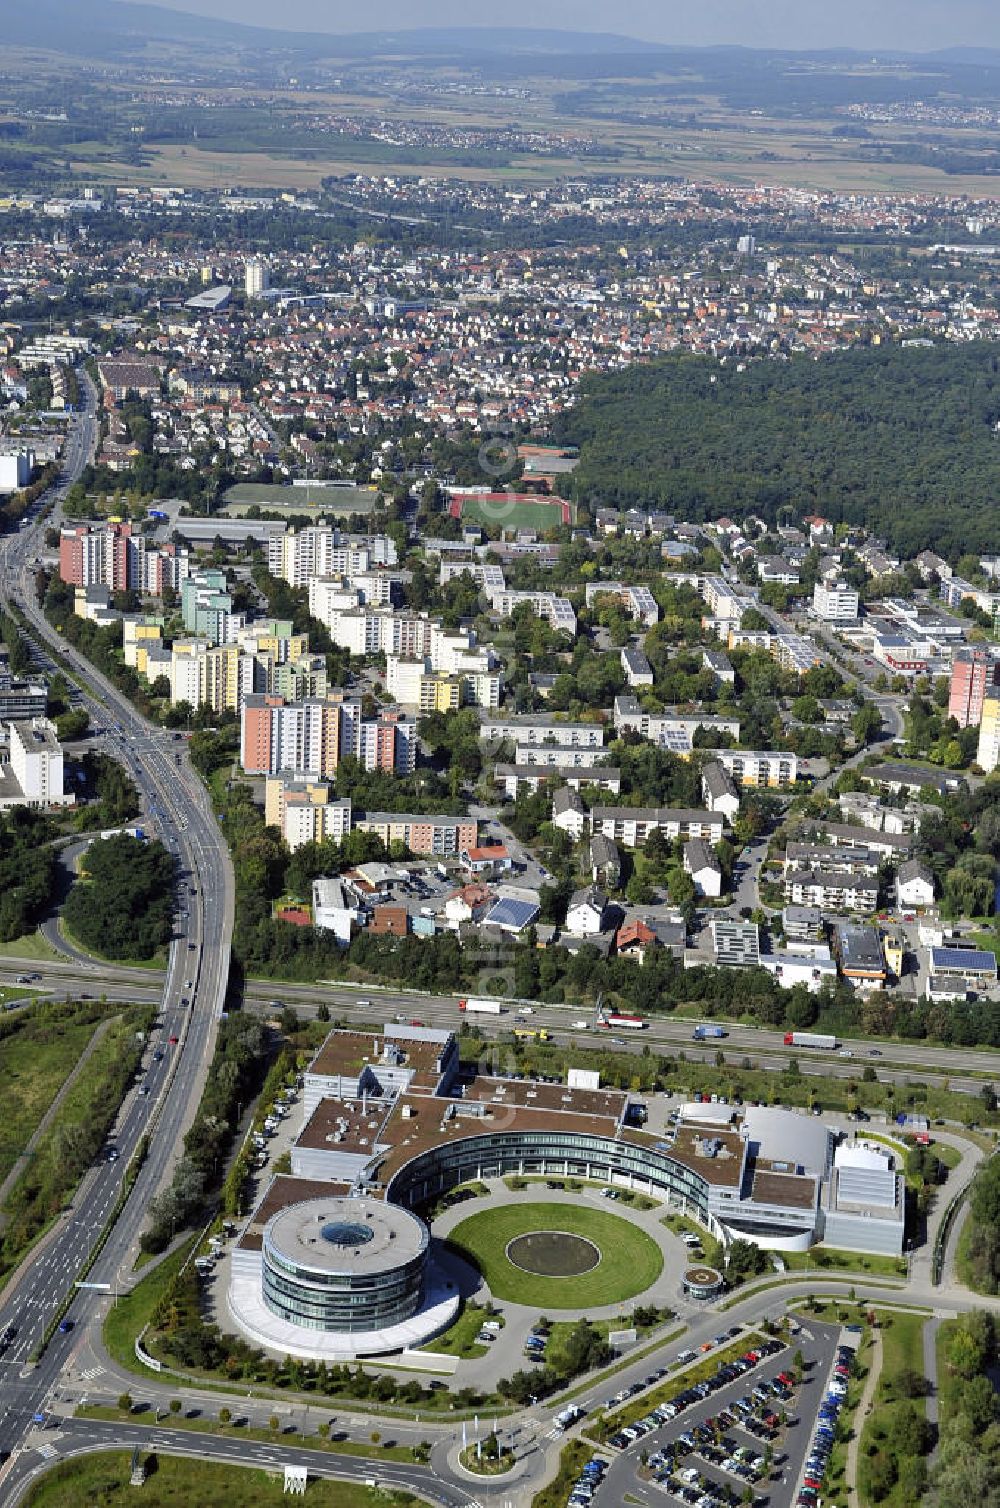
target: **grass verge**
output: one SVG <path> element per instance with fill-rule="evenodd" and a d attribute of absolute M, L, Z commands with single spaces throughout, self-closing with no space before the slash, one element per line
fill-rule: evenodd
<path fill-rule="evenodd" d="M 848 1446 L 856 1427 L 856 1415 L 864 1390 L 868 1370 L 872 1362 L 871 1332 L 866 1328 L 857 1352 L 856 1370 L 849 1381 L 847 1394 L 840 1418 L 837 1434 L 823 1481 L 823 1501 L 831 1508 L 848 1508 L 849 1498 L 846 1474 Z"/>
<path fill-rule="evenodd" d="M 40 929 L 19 938 L 0 944 L 0 957 L 10 957 L 34 961 L 65 961 L 64 957 L 46 938 Z"/>
<path fill-rule="evenodd" d="M 148 1475 L 139 1495 L 144 1508 L 187 1508 L 191 1505 L 210 1503 L 216 1508 L 281 1508 L 289 1502 L 278 1472 L 171 1456 L 144 1454 Z M 26 1501 L 31 1508 L 113 1508 L 136 1503 L 136 1489 L 130 1486 L 131 1451 L 108 1451 L 62 1462 L 44 1474 Z M 368 1488 L 356 1483 L 315 1480 L 309 1483 L 309 1501 L 318 1508 L 406 1508 L 420 1501 L 410 1493 Z"/>
<path fill-rule="evenodd" d="M 573 1440 L 561 1450 L 557 1476 L 532 1499 L 532 1508 L 566 1508 L 569 1495 L 583 1467 L 594 1455 L 593 1449 L 581 1440 Z"/>

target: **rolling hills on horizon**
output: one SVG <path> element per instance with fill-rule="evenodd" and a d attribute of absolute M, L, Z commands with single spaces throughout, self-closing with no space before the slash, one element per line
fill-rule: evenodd
<path fill-rule="evenodd" d="M 0 9 L 4 41 L 8 47 L 30 47 L 77 56 L 120 59 L 143 44 L 215 45 L 232 49 L 268 49 L 312 59 L 363 60 L 501 56 L 656 57 L 688 64 L 741 55 L 748 57 L 849 63 L 869 59 L 869 53 L 851 48 L 785 52 L 724 45 L 694 47 L 652 42 L 613 32 L 593 32 L 564 29 L 485 26 L 411 28 L 363 32 L 301 31 L 262 27 L 131 0 L 88 0 L 85 13 L 75 0 L 42 0 L 28 8 L 3 0 Z M 882 54 L 886 60 L 937 62 L 950 67 L 1000 70 L 1000 49 L 958 46 L 922 55 L 905 51 Z"/>

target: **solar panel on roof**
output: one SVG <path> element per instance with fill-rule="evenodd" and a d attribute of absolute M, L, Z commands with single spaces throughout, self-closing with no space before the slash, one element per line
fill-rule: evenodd
<path fill-rule="evenodd" d="M 951 968 L 962 968 L 970 970 L 994 970 L 996 966 L 995 954 L 982 950 L 941 947 L 931 948 L 932 969 L 936 966 Z"/>
<path fill-rule="evenodd" d="M 539 907 L 534 903 L 511 898 L 505 898 L 498 901 L 491 909 L 485 918 L 486 925 L 490 924 L 518 929 L 528 925 L 538 915 Z"/>

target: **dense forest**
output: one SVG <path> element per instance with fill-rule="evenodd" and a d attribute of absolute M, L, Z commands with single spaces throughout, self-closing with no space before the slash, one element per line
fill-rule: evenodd
<path fill-rule="evenodd" d="M 693 521 L 758 513 L 772 524 L 817 511 L 834 521 L 862 525 L 883 536 L 904 558 L 930 547 L 955 560 L 964 552 L 997 549 L 996 495 L 1000 471 L 1000 353 L 992 343 L 859 349 L 824 355 L 751 363 L 742 369 L 699 356 L 677 355 L 621 372 L 584 378 L 580 403 L 558 419 L 556 439 L 580 447 L 581 457 L 571 483 L 575 497 L 589 506 L 656 506 Z"/>
<path fill-rule="evenodd" d="M 127 834 L 121 834 L 91 844 L 83 858 L 80 877 L 74 884 L 64 907 L 64 920 L 74 937 L 85 947 L 110 959 L 151 959 L 158 948 L 168 944 L 172 932 L 174 860 L 160 842 L 146 843 Z"/>
<path fill-rule="evenodd" d="M 0 941 L 8 942 L 35 928 L 50 904 L 55 882 L 55 855 L 51 843 L 55 830 L 49 818 L 43 814 L 26 807 L 17 807 L 0 819 Z"/>

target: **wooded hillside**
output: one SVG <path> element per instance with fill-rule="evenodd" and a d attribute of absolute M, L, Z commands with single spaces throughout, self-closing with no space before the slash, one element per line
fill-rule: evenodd
<path fill-rule="evenodd" d="M 882 535 L 904 557 L 930 547 L 954 559 L 964 552 L 998 548 L 997 500 L 1000 481 L 1000 349 L 992 343 L 913 348 L 890 346 L 748 364 L 742 372 L 707 357 L 678 355 L 616 373 L 585 378 L 580 403 L 560 418 L 556 438 L 582 449 L 571 491 L 586 506 L 655 506 L 691 522 L 757 512 L 773 524 L 817 512 L 833 520 L 861 524 Z"/>

